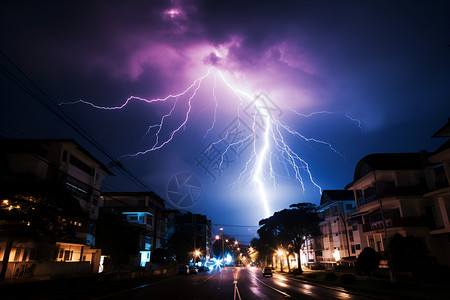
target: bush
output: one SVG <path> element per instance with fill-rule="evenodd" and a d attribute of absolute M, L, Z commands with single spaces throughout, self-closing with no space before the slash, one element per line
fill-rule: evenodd
<path fill-rule="evenodd" d="M 303 271 L 300 269 L 294 269 L 292 272 L 293 275 L 299 275 L 303 274 Z"/>
<path fill-rule="evenodd" d="M 307 273 L 306 278 L 311 279 L 315 279 L 316 277 L 316 275 L 314 274 L 308 274 Z"/>
<path fill-rule="evenodd" d="M 328 272 L 330 273 L 326 273 L 325 277 L 326 281 L 335 281 L 337 280 L 337 276 L 336 273 L 332 272 Z"/>
<path fill-rule="evenodd" d="M 347 284 L 352 284 L 356 281 L 356 277 L 352 274 L 343 274 L 341 277 L 341 279 L 342 283 Z"/>

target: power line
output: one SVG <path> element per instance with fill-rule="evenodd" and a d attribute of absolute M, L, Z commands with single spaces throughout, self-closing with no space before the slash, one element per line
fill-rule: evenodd
<path fill-rule="evenodd" d="M 89 143 L 109 159 L 114 166 L 123 174 L 134 183 L 144 189 L 153 193 L 154 193 L 149 186 L 129 170 L 121 163 L 92 137 L 84 130 L 66 113 L 57 105 L 50 96 L 46 93 L 17 65 L 4 53 L 1 50 L 0 53 L 14 68 L 22 76 L 29 81 L 29 82 L 43 97 L 34 91 L 22 80 L 15 75 L 2 63 L 0 63 L 1 68 L 0 72 L 4 75 L 19 87 L 34 100 L 42 105 L 76 132 Z M 172 205 L 162 198 L 158 196 L 164 203 L 172 207 Z M 41 98 L 47 99 L 54 107 L 51 106 Z"/>
<path fill-rule="evenodd" d="M 238 227 L 247 228 L 251 227 L 258 228 L 261 226 L 255 225 L 235 225 L 227 224 L 229 225 L 223 224 L 218 224 L 212 223 L 214 224 L 210 224 L 214 226 L 229 227 Z"/>

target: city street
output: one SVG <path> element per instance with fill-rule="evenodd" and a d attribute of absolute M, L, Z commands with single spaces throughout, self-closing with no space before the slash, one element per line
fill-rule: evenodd
<path fill-rule="evenodd" d="M 263 277 L 260 269 L 256 268 L 226 268 L 223 272 L 219 271 L 215 271 L 210 273 L 200 273 L 197 275 L 183 275 L 146 285 L 144 285 L 124 291 L 89 299 L 192 299 L 283 299 L 287 298 L 294 299 L 375 299 L 356 295 L 349 294 L 345 292 L 309 284 L 304 283 L 297 280 L 280 275 L 274 274 L 273 278 L 269 277 Z M 237 286 L 236 291 L 233 282 L 237 282 Z"/>

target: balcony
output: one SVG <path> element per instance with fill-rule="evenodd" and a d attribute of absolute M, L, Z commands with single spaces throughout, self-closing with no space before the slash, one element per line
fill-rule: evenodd
<path fill-rule="evenodd" d="M 373 187 L 368 188 L 364 191 L 364 195 L 357 197 L 357 201 L 358 207 L 365 205 L 372 202 L 377 201 L 381 198 L 389 197 L 406 196 L 417 196 L 425 194 L 428 190 L 426 186 L 419 185 L 417 186 L 407 186 L 397 187 L 392 184 L 388 183 L 378 183 L 377 188 Z"/>
<path fill-rule="evenodd" d="M 386 228 L 403 227 L 427 227 L 428 225 L 424 217 L 400 217 L 398 218 L 394 218 L 386 219 Z M 368 224 L 363 224 L 363 233 L 372 231 L 379 232 L 384 232 L 384 226 L 382 221 L 375 221 L 377 222 L 372 222 Z"/>

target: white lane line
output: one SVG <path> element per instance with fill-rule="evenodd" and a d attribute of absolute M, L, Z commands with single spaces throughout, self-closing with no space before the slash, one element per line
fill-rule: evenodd
<path fill-rule="evenodd" d="M 265 283 L 256 277 L 254 274 L 250 273 L 248 273 L 261 283 L 266 286 L 283 295 L 286 297 L 288 297 L 294 299 L 298 299 L 294 297 L 274 287 Z"/>

